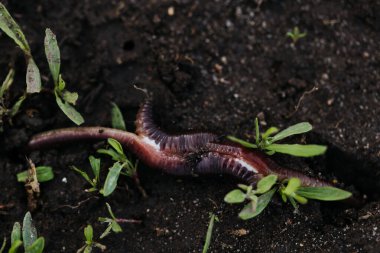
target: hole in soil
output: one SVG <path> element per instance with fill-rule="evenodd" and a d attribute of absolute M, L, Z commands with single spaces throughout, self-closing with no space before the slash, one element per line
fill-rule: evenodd
<path fill-rule="evenodd" d="M 380 167 L 374 161 L 370 161 L 350 153 L 345 152 L 337 147 L 330 145 L 328 151 L 326 155 L 327 167 L 330 171 L 332 171 L 341 179 L 347 184 L 351 184 L 355 186 L 360 192 L 364 193 L 371 199 L 380 199 Z"/>
<path fill-rule="evenodd" d="M 135 48 L 135 44 L 133 40 L 128 40 L 126 41 L 125 41 L 123 45 L 123 49 L 126 51 L 131 51 Z"/>

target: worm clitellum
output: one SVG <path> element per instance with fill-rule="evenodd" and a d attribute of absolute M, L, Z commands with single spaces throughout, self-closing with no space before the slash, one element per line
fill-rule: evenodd
<path fill-rule="evenodd" d="M 270 174 L 274 174 L 278 176 L 280 180 L 292 177 L 296 177 L 300 179 L 303 186 L 331 186 L 331 184 L 325 181 L 309 177 L 301 173 L 288 169 L 282 168 L 260 151 L 247 149 L 238 144 L 226 142 L 214 134 L 205 132 L 170 135 L 161 130 L 154 122 L 152 116 L 152 106 L 150 100 L 143 104 L 138 113 L 136 121 L 136 134 L 129 132 L 110 128 L 98 127 L 82 127 L 61 129 L 44 132 L 33 136 L 28 145 L 30 149 L 38 149 L 48 147 L 55 144 L 64 142 L 95 139 L 101 139 L 114 138 L 137 156 L 142 162 L 151 167 L 158 168 L 169 174 L 182 175 L 211 174 L 230 174 L 249 184 L 255 183 L 259 179 Z"/>

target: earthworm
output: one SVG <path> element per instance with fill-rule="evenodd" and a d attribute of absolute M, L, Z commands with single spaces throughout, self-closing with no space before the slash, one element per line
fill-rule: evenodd
<path fill-rule="evenodd" d="M 153 120 L 152 107 L 151 101 L 147 100 L 141 107 L 137 115 L 136 124 L 136 134 L 126 131 L 98 126 L 96 127 L 81 127 L 52 130 L 38 134 L 32 137 L 28 145 L 31 150 L 45 148 L 60 143 L 73 141 L 114 138 L 139 158 L 142 162 L 151 167 L 158 168 L 169 174 L 182 175 L 215 174 L 229 174 L 234 176 L 246 183 L 253 184 L 263 177 L 270 174 L 274 174 L 278 176 L 280 181 L 292 177 L 296 177 L 300 179 L 303 186 L 332 186 L 329 182 L 307 176 L 302 173 L 280 167 L 265 154 L 260 151 L 248 149 L 238 144 L 229 142 L 212 133 L 203 132 L 172 135 L 168 134 L 157 126 Z"/>

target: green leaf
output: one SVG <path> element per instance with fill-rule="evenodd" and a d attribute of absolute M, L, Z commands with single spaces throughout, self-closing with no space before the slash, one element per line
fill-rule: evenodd
<path fill-rule="evenodd" d="M 276 189 L 273 189 L 265 193 L 258 197 L 256 208 L 255 212 L 250 215 L 252 216 L 246 216 L 247 219 L 253 218 L 259 215 L 267 206 L 270 202 L 273 196 L 276 191 Z"/>
<path fill-rule="evenodd" d="M 78 97 L 79 97 L 77 92 L 70 92 L 66 90 L 62 92 L 62 96 L 65 101 L 70 104 L 75 105 L 76 105 L 76 104 Z"/>
<path fill-rule="evenodd" d="M 36 169 L 37 178 L 38 182 L 44 182 L 52 180 L 54 177 L 54 175 L 52 167 L 48 166 L 37 166 Z M 26 182 L 26 180 L 28 176 L 28 171 L 24 171 L 22 172 L 17 174 L 17 181 L 20 182 Z"/>
<path fill-rule="evenodd" d="M 264 140 L 268 138 L 270 136 L 278 132 L 279 130 L 279 129 L 275 127 L 271 127 L 265 131 L 266 132 L 262 134 L 262 139 L 264 139 Z"/>
<path fill-rule="evenodd" d="M 5 92 L 9 89 L 13 82 L 15 72 L 13 68 L 11 68 L 8 73 L 0 88 L 0 101 L 3 97 Z"/>
<path fill-rule="evenodd" d="M 93 240 L 93 229 L 91 225 L 87 225 L 84 229 L 84 233 L 86 240 L 87 243 L 91 243 Z"/>
<path fill-rule="evenodd" d="M 40 92 L 41 88 L 41 79 L 40 72 L 32 57 L 28 58 L 28 62 L 27 69 L 26 78 L 27 90 L 26 88 L 27 93 L 36 93 Z"/>
<path fill-rule="evenodd" d="M 123 165 L 118 162 L 116 162 L 110 169 L 104 184 L 104 187 L 102 191 L 103 196 L 108 196 L 115 190 L 120 173 L 123 167 Z"/>
<path fill-rule="evenodd" d="M 296 193 L 293 195 L 293 197 L 298 203 L 303 204 L 307 204 L 308 202 L 309 201 L 305 198 L 301 196 Z"/>
<path fill-rule="evenodd" d="M 119 108 L 115 103 L 112 103 L 111 115 L 112 123 L 112 128 L 123 130 L 126 130 L 126 127 L 124 119 L 120 109 Z"/>
<path fill-rule="evenodd" d="M 45 241 L 43 237 L 39 237 L 33 244 L 26 249 L 26 253 L 42 253 L 44 248 L 45 242 Z"/>
<path fill-rule="evenodd" d="M 99 149 L 98 148 L 97 153 L 102 154 L 108 155 L 115 161 L 122 161 L 124 158 L 125 157 L 121 155 L 114 150 L 112 149 Z"/>
<path fill-rule="evenodd" d="M 309 131 L 312 130 L 312 126 L 310 123 L 306 122 L 303 122 L 296 124 L 289 127 L 273 136 L 271 140 L 272 143 L 276 142 L 290 136 L 304 133 Z"/>
<path fill-rule="evenodd" d="M 115 215 L 114 215 L 110 205 L 107 203 L 106 204 L 107 208 L 109 213 L 113 220 L 114 219 L 115 220 L 116 219 Z"/>
<path fill-rule="evenodd" d="M 326 152 L 327 148 L 326 146 L 320 145 L 314 145 L 288 144 L 271 144 L 271 145 L 264 147 L 268 150 L 280 153 L 288 154 L 290 155 L 302 157 L 310 157 L 324 154 Z"/>
<path fill-rule="evenodd" d="M 124 155 L 123 149 L 121 144 L 116 140 L 112 138 L 108 138 L 107 140 L 110 145 L 121 155 Z"/>
<path fill-rule="evenodd" d="M 352 193 L 349 192 L 338 188 L 332 187 L 326 186 L 328 187 L 301 187 L 295 192 L 299 195 L 309 199 L 315 199 L 325 201 L 334 201 L 346 199 L 352 196 Z"/>
<path fill-rule="evenodd" d="M 58 78 L 58 85 L 57 87 L 59 91 L 63 91 L 65 89 L 66 85 L 65 81 L 63 79 L 61 73 Z"/>
<path fill-rule="evenodd" d="M 45 37 L 44 42 L 45 48 L 45 52 L 49 67 L 51 73 L 54 81 L 55 87 L 58 83 L 58 79 L 59 77 L 61 60 L 60 57 L 60 52 L 56 38 L 55 34 L 48 28 L 45 31 Z"/>
<path fill-rule="evenodd" d="M 21 240 L 18 240 L 14 241 L 11 245 L 11 246 L 8 252 L 9 253 L 16 253 L 18 248 L 23 245 L 23 242 Z"/>
<path fill-rule="evenodd" d="M 257 202 L 253 201 L 252 201 L 245 205 L 244 207 L 240 212 L 238 216 L 239 216 L 240 219 L 246 220 L 252 218 L 257 208 Z"/>
<path fill-rule="evenodd" d="M 243 146 L 249 148 L 257 148 L 257 145 L 251 143 L 235 137 L 233 136 L 227 136 L 227 140 L 228 139 L 234 142 L 238 143 Z"/>
<path fill-rule="evenodd" d="M 206 236 L 205 242 L 203 248 L 202 253 L 207 253 L 211 243 L 212 234 L 214 225 L 216 218 L 215 214 L 212 214 L 210 218 L 210 219 L 207 231 Z"/>
<path fill-rule="evenodd" d="M 118 233 L 122 232 L 122 229 L 120 225 L 114 220 L 114 222 L 113 220 L 111 224 L 112 230 L 113 232 Z"/>
<path fill-rule="evenodd" d="M 101 160 L 94 157 L 95 156 L 90 156 L 89 159 L 92 170 L 95 176 L 95 180 L 97 181 L 99 180 L 100 168 L 100 164 Z"/>
<path fill-rule="evenodd" d="M 248 185 L 240 184 L 238 184 L 238 187 L 243 190 L 247 192 L 249 187 Z"/>
<path fill-rule="evenodd" d="M 26 249 L 33 244 L 36 240 L 38 236 L 37 233 L 37 231 L 33 223 L 32 218 L 30 212 L 27 212 L 24 218 L 23 222 L 22 235 L 24 247 Z"/>
<path fill-rule="evenodd" d="M 11 243 L 12 245 L 15 241 L 20 240 L 21 240 L 21 226 L 19 222 L 15 222 L 11 233 Z"/>
<path fill-rule="evenodd" d="M 87 173 L 81 170 L 74 166 L 70 167 L 75 171 L 79 173 L 85 180 L 93 186 L 94 186 L 94 183 L 90 178 Z"/>
<path fill-rule="evenodd" d="M 0 29 L 2 29 L 9 37 L 13 39 L 18 46 L 26 53 L 30 54 L 30 48 L 24 34 L 19 26 L 11 16 L 4 5 L 0 2 Z"/>
<path fill-rule="evenodd" d="M 112 228 L 112 224 L 110 223 L 105 230 L 101 235 L 99 238 L 102 239 L 108 235 L 110 234 Z"/>
<path fill-rule="evenodd" d="M 287 185 L 283 191 L 284 194 L 288 196 L 293 197 L 293 196 L 298 189 L 301 185 L 301 180 L 298 178 L 290 178 L 287 184 Z"/>
<path fill-rule="evenodd" d="M 257 194 L 262 194 L 270 190 L 277 181 L 277 178 L 279 178 L 275 175 L 268 175 L 260 180 L 257 184 L 257 190 L 253 192 L 255 192 Z"/>
<path fill-rule="evenodd" d="M 67 117 L 75 123 L 75 124 L 80 125 L 84 122 L 84 120 L 80 113 L 76 111 L 76 109 L 68 103 L 66 102 L 63 103 L 60 97 L 56 93 L 56 101 L 61 110 L 64 112 Z"/>
<path fill-rule="evenodd" d="M 24 95 L 20 97 L 12 107 L 11 109 L 10 116 L 13 117 L 18 113 L 20 108 L 22 104 L 26 98 L 26 96 Z"/>
<path fill-rule="evenodd" d="M 89 245 L 85 247 L 84 252 L 85 253 L 91 253 L 92 251 L 92 245 Z"/>
<path fill-rule="evenodd" d="M 224 197 L 224 201 L 231 204 L 237 203 L 241 203 L 245 200 L 246 194 L 244 193 L 239 189 L 236 189 L 231 191 Z"/>

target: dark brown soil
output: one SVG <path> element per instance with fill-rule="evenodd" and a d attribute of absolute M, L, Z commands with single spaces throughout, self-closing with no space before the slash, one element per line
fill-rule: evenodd
<path fill-rule="evenodd" d="M 27 210 L 26 195 L 22 184 L 16 182 L 16 173 L 26 169 L 25 155 L 31 157 L 36 164 L 53 166 L 56 177 L 52 182 L 42 184 L 40 206 L 33 214 L 38 231 L 46 240 L 46 252 L 74 252 L 84 244 L 83 229 L 86 224 L 93 224 L 97 238 L 106 227 L 97 221 L 98 217 L 107 215 L 105 202 L 110 203 L 117 217 L 140 219 L 142 224 L 122 224 L 123 233 L 111 235 L 99 241 L 107 246 L 107 252 L 201 252 L 211 211 L 221 219 L 215 226 L 211 252 L 379 252 L 380 248 L 380 37 L 380 1 L 280 1 L 276 0 L 216 1 L 73 1 L 4 1 L 5 4 L 22 27 L 31 45 L 34 57 L 41 70 L 46 91 L 29 97 L 11 126 L 7 125 L 0 136 L 1 204 L 12 206 L 0 209 L 0 237 L 9 236 L 14 222 L 20 221 Z M 266 124 L 282 127 L 301 121 L 310 121 L 316 128 L 301 141 L 328 144 L 329 150 L 325 156 L 312 159 L 297 159 L 277 155 L 272 158 L 284 166 L 329 179 L 337 178 L 348 189 L 368 197 L 363 207 L 356 208 L 315 203 L 300 208 L 300 214 L 294 214 L 291 206 L 275 200 L 263 214 L 254 220 L 242 221 L 236 217 L 240 207 L 223 204 L 223 196 L 238 183 L 229 177 L 216 176 L 193 178 L 181 178 L 165 175 L 142 165 L 139 169 L 142 183 L 150 197 L 144 200 L 132 183 L 125 178 L 121 179 L 118 190 L 108 199 L 82 191 L 89 185 L 69 168 L 70 164 L 88 169 L 87 159 L 101 144 L 77 143 L 48 151 L 24 152 L 25 143 L 34 133 L 73 125 L 58 108 L 51 93 L 52 83 L 44 56 L 43 41 L 45 27 L 49 27 L 57 34 L 62 54 L 62 73 L 70 89 L 80 93 L 79 109 L 86 119 L 85 125 L 110 126 L 110 102 L 114 101 L 121 107 L 131 131 L 136 112 L 145 95 L 133 88 L 134 84 L 146 89 L 156 97 L 155 110 L 161 126 L 169 130 L 204 129 L 243 137 L 252 132 L 253 118 L 259 114 L 264 115 Z M 25 64 L 21 53 L 5 34 L 0 34 L 0 79 L 4 78 L 11 60 L 16 59 L 16 76 L 10 99 L 20 95 L 25 82 Z M 308 34 L 294 45 L 284 34 L 296 26 Z"/>

